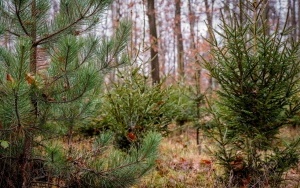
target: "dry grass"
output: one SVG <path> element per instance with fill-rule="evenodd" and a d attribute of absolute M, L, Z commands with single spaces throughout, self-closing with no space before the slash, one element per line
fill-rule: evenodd
<path fill-rule="evenodd" d="M 141 179 L 140 183 L 132 188 L 207 188 L 220 187 L 220 185 L 214 185 L 215 179 L 215 172 L 218 171 L 218 166 L 209 155 L 205 151 L 205 147 L 212 147 L 212 145 L 208 139 L 204 139 L 202 143 L 203 152 L 199 155 L 199 149 L 196 143 L 196 130 L 187 126 L 180 129 L 182 130 L 176 130 L 168 137 L 163 139 L 160 146 L 160 156 L 158 160 L 156 169 Z M 285 174 L 286 182 L 282 187 L 287 188 L 300 188 L 300 164 Z M 299 137 L 300 128 L 296 129 L 285 129 L 281 130 L 281 136 L 289 139 Z"/>
<path fill-rule="evenodd" d="M 142 179 L 138 185 L 134 186 L 134 188 L 193 188 L 197 187 L 202 188 L 206 188 L 213 187 L 214 164 L 212 160 L 208 155 L 204 154 L 200 155 L 199 150 L 196 143 L 196 131 L 191 128 L 187 128 L 183 127 L 181 130 L 177 130 L 173 132 L 173 134 L 168 137 L 163 139 L 160 146 L 160 151 L 161 155 L 157 161 L 157 165 L 156 169 Z"/>
<path fill-rule="evenodd" d="M 138 184 L 131 188 L 221 188 L 221 185 L 214 185 L 215 179 L 215 174 L 219 169 L 212 157 L 208 155 L 205 148 L 210 147 L 209 149 L 213 149 L 211 140 L 204 139 L 202 143 L 202 151 L 200 155 L 199 149 L 196 143 L 196 130 L 186 125 L 179 129 L 172 131 L 172 134 L 162 140 L 160 147 L 160 156 L 156 162 L 156 168 L 146 176 L 142 178 Z M 286 183 L 281 187 L 288 188 L 300 188 L 300 164 L 289 170 L 285 175 Z M 79 150 L 86 150 L 91 148 L 92 139 L 83 139 L 77 138 L 72 145 L 75 148 Z M 299 137 L 300 129 L 288 129 L 286 128 L 281 130 L 281 136 L 287 140 Z"/>
<path fill-rule="evenodd" d="M 281 186 L 284 188 L 300 188 L 300 162 L 299 164 L 287 172 L 285 175 L 286 182 Z M 291 127 L 289 128 L 285 128 L 281 130 L 281 132 L 280 136 L 284 139 L 289 141 L 294 139 L 299 138 L 300 134 L 300 128 L 299 126 L 296 128 Z"/>

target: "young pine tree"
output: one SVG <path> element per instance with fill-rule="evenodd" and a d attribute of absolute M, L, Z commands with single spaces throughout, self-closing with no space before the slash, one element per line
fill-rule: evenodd
<path fill-rule="evenodd" d="M 212 33 L 210 43 L 213 47 L 211 51 L 215 63 L 205 62 L 205 66 L 210 72 L 211 76 L 217 80 L 220 86 L 216 104 L 208 106 L 212 117 L 207 134 L 217 142 L 217 148 L 214 152 L 217 160 L 224 168 L 223 183 L 228 187 L 242 186 L 251 187 L 279 187 L 285 172 L 299 161 L 299 150 L 297 150 L 299 139 L 288 143 L 281 139 L 279 134 L 282 127 L 290 126 L 290 119 L 299 112 L 299 103 L 293 102 L 299 93 L 299 43 L 289 39 L 286 34 L 288 30 L 285 24 L 281 30 L 278 24 L 270 35 L 267 31 L 269 26 L 263 16 L 263 7 L 258 3 L 249 7 L 250 13 L 244 13 L 245 20 L 241 24 L 234 13 L 229 21 L 222 17 L 220 27 Z"/>
<path fill-rule="evenodd" d="M 99 96 L 104 70 L 118 66 L 118 62 L 123 63 L 127 61 L 124 51 L 130 31 L 130 22 L 121 22 L 119 28 L 111 38 L 100 39 L 89 32 L 98 24 L 101 17 L 105 16 L 105 11 L 112 1 L 108 0 L 61 0 L 57 11 L 54 16 L 50 16 L 52 0 L 2 0 L 0 4 L 0 40 L 5 43 L 0 47 L 0 141 L 0 187 L 24 187 L 45 186 L 82 187 L 127 187 L 133 183 L 153 166 L 160 136 L 155 133 L 149 133 L 138 148 L 133 148 L 126 154 L 107 146 L 112 143 L 112 133 L 103 133 L 97 138 L 83 147 L 74 144 L 74 131 L 79 124 L 88 123 L 88 119 L 94 116 L 98 106 Z"/>

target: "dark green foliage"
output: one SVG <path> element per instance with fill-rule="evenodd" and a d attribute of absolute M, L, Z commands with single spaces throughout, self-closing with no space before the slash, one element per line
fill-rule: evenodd
<path fill-rule="evenodd" d="M 67 151 L 53 149 L 57 146 L 49 149 L 48 154 L 51 159 L 46 163 L 49 174 L 54 175 L 62 180 L 66 180 L 66 184 L 71 187 L 101 187 L 105 188 L 116 187 L 128 187 L 137 182 L 139 178 L 149 171 L 154 166 L 157 155 L 157 148 L 161 138 L 159 134 L 155 133 L 148 133 L 139 147 L 133 147 L 126 153 L 124 153 L 111 147 L 114 135 L 108 132 L 103 134 L 100 134 L 92 144 L 92 149 L 87 148 L 79 150 L 75 149 L 72 155 L 70 156 Z M 63 158 L 67 159 L 67 163 L 63 164 L 59 161 Z"/>
<path fill-rule="evenodd" d="M 173 91 L 169 93 L 169 99 L 174 105 L 172 106 L 178 110 L 174 111 L 174 112 L 173 116 L 175 120 L 177 125 L 182 125 L 188 122 L 191 122 L 195 120 L 198 121 L 200 118 L 200 110 L 202 107 L 204 96 L 204 94 L 200 93 L 199 88 L 198 89 L 196 84 L 196 86 L 187 86 L 179 84 L 177 86 L 173 86 L 172 90 Z"/>
<path fill-rule="evenodd" d="M 214 152 L 219 162 L 225 169 L 225 183 L 229 186 L 239 186 L 262 187 L 268 184 L 275 188 L 279 186 L 285 172 L 298 162 L 299 157 L 298 145 L 299 139 L 285 146 L 278 135 L 281 128 L 290 124 L 290 120 L 299 112 L 299 103 L 293 102 L 299 92 L 299 43 L 288 39 L 285 35 L 288 31 L 285 24 L 281 30 L 278 26 L 270 35 L 266 31 L 267 24 L 262 16 L 263 8 L 259 7 L 250 7 L 251 13 L 247 14 L 247 19 L 244 24 L 240 24 L 234 13 L 230 22 L 222 18 L 220 28 L 212 33 L 212 40 L 208 42 L 212 45 L 211 55 L 216 63 L 205 62 L 205 66 L 210 72 L 211 76 L 215 78 L 221 87 L 218 92 L 218 99 L 214 105 L 210 104 L 209 112 L 212 118 L 207 132 L 217 143 L 217 150 Z"/>
<path fill-rule="evenodd" d="M 166 127 L 171 120 L 167 113 L 171 109 L 167 109 L 168 100 L 169 88 L 163 89 L 161 83 L 153 86 L 149 85 L 149 81 L 148 77 L 140 73 L 141 69 L 139 68 L 131 68 L 131 70 L 120 71 L 117 75 L 117 81 L 113 84 L 112 88 L 108 90 L 105 96 L 103 106 L 104 118 L 109 118 L 110 128 L 115 131 L 125 131 L 130 128 L 135 129 L 140 129 L 140 132 L 145 132 L 151 130 L 166 131 Z"/>

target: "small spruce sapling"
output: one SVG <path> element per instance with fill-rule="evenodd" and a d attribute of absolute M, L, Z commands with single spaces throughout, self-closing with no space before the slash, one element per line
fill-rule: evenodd
<path fill-rule="evenodd" d="M 250 13 L 244 11 L 245 19 L 242 24 L 233 12 L 229 21 L 222 16 L 220 27 L 211 33 L 212 37 L 209 41 L 212 47 L 211 54 L 214 59 L 214 63 L 204 60 L 204 66 L 218 82 L 220 88 L 217 92 L 218 96 L 215 103 L 207 105 L 211 118 L 206 134 L 216 141 L 216 148 L 213 152 L 218 162 L 224 167 L 223 182 L 227 187 L 241 186 L 254 187 L 263 187 L 267 185 L 277 188 L 282 182 L 284 173 L 299 161 L 299 150 L 297 150 L 300 139 L 287 143 L 279 137 L 280 129 L 291 124 L 289 120 L 299 112 L 299 103 L 292 103 L 292 99 L 299 95 L 299 42 L 291 40 L 286 36 L 288 30 L 286 22 L 281 29 L 278 23 L 269 34 L 266 30 L 269 26 L 263 15 L 262 3 L 258 6 L 249 7 Z"/>

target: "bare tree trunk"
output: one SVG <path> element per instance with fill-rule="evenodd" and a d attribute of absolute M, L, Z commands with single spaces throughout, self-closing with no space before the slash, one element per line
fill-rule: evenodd
<path fill-rule="evenodd" d="M 185 72 L 184 69 L 184 53 L 183 40 L 181 28 L 181 0 L 175 0 L 175 32 L 177 44 L 177 68 L 178 76 L 179 80 L 183 81 Z"/>
<path fill-rule="evenodd" d="M 270 18 L 269 19 L 270 5 L 269 0 L 264 0 L 263 2 L 265 7 L 263 11 L 264 11 L 263 14 L 263 19 L 267 22 L 268 22 Z M 265 26 L 266 31 L 265 29 L 266 34 L 269 34 L 270 32 L 270 28 L 268 23 L 266 28 Z"/>
<path fill-rule="evenodd" d="M 189 17 L 190 31 L 191 37 L 190 35 L 191 41 L 191 46 L 190 48 L 192 52 L 192 55 L 197 66 L 198 65 L 199 65 L 195 74 L 196 74 L 195 78 L 198 78 L 194 81 L 198 82 L 198 83 L 200 87 L 201 85 L 201 74 L 202 68 L 201 68 L 198 56 L 198 52 L 197 50 L 196 43 L 195 24 L 197 20 L 194 10 L 192 9 L 192 5 L 191 0 L 188 0 Z M 201 88 L 199 87 L 199 91 L 196 92 L 201 92 Z"/>
<path fill-rule="evenodd" d="M 207 36 L 209 40 L 210 40 L 212 36 L 211 35 L 213 31 L 213 18 L 214 4 L 215 0 L 211 0 L 211 6 L 208 1 L 209 0 L 204 0 L 205 6 L 205 10 L 207 19 L 208 31 L 208 36 Z M 209 77 L 209 87 L 213 89 L 213 78 L 211 77 Z"/>
<path fill-rule="evenodd" d="M 191 41 L 191 47 L 190 47 L 193 52 L 193 55 L 196 63 L 200 62 L 199 61 L 197 53 L 196 43 L 195 39 L 196 35 L 195 32 L 195 28 L 196 18 L 197 20 L 195 13 L 192 8 L 191 1 L 192 0 L 188 0 L 189 17 L 190 31 L 191 37 L 190 35 Z M 201 71 L 201 67 L 199 67 L 200 73 Z"/>
<path fill-rule="evenodd" d="M 57 0 L 52 0 L 53 10 L 53 15 L 51 16 L 55 16 L 59 10 L 59 2 L 58 4 Z"/>
<path fill-rule="evenodd" d="M 300 22 L 300 0 L 298 0 L 298 4 L 297 9 L 298 13 L 297 11 L 298 15 L 296 16 L 298 16 L 297 20 L 298 24 L 297 22 L 297 29 L 298 31 L 297 38 L 298 36 L 297 40 L 300 40 L 300 24 L 299 26 Z"/>
<path fill-rule="evenodd" d="M 149 23 L 150 39 L 151 49 L 150 54 L 151 52 L 151 71 L 152 83 L 155 84 L 160 82 L 159 67 L 158 48 L 157 32 L 155 14 L 155 5 L 154 0 L 147 0 L 147 3 L 148 7 L 147 12 Z"/>
<path fill-rule="evenodd" d="M 230 11 L 230 7 L 231 3 L 230 0 L 226 0 L 223 5 L 224 7 L 223 6 L 224 14 L 225 19 L 230 19 L 231 16 L 229 15 L 231 14 Z"/>
<path fill-rule="evenodd" d="M 119 0 L 117 0 L 113 2 L 111 6 L 112 6 L 112 17 L 113 27 L 113 31 L 116 31 L 116 29 L 119 25 L 121 15 L 120 4 Z M 115 79 L 116 70 L 114 69 L 113 68 L 109 75 L 109 78 L 112 83 L 113 81 L 114 83 Z M 116 61 L 118 61 L 117 57 L 116 60 Z M 119 62 L 117 62 L 115 62 L 117 63 Z"/>
<path fill-rule="evenodd" d="M 242 24 L 244 19 L 244 12 L 245 14 L 244 10 L 245 12 L 244 7 L 244 3 L 243 5 L 244 0 L 239 0 L 239 4 L 240 12 L 239 14 L 240 24 Z"/>
<path fill-rule="evenodd" d="M 293 39 L 296 40 L 297 40 L 297 28 L 296 13 L 296 0 L 291 0 L 292 2 L 290 3 L 291 15 L 291 25 L 293 28 L 293 32 L 291 34 Z"/>
<path fill-rule="evenodd" d="M 164 75 L 167 73 L 167 65 L 168 67 L 166 57 L 167 52 L 166 45 L 167 42 L 165 38 L 164 40 L 160 40 L 159 46 L 160 52 L 159 50 L 160 66 L 160 72 L 163 76 Z M 161 39 L 162 38 L 164 30 L 162 29 L 164 26 L 163 18 L 160 18 L 160 19 L 157 24 L 158 24 L 158 29 L 159 27 L 158 31 L 160 37 L 161 35 Z"/>
<path fill-rule="evenodd" d="M 208 36 L 210 40 L 211 36 L 213 24 L 213 14 L 214 4 L 214 0 L 211 1 L 211 6 L 208 1 L 209 0 L 204 0 L 205 6 L 205 11 L 207 20 L 208 28 Z"/>

